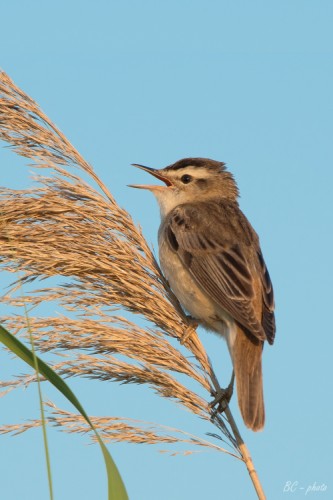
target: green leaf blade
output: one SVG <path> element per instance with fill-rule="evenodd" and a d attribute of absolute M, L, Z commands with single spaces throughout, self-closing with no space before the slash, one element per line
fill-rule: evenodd
<path fill-rule="evenodd" d="M 108 482 L 108 500 L 128 500 L 128 496 L 123 482 L 119 472 L 108 450 L 86 412 L 75 395 L 63 379 L 42 360 L 36 356 L 38 364 L 38 371 L 43 376 L 67 398 L 85 419 L 95 434 L 103 454 L 105 464 L 107 472 Z M 22 342 L 0 325 L 0 341 L 15 354 L 33 368 L 35 368 L 34 358 L 32 353 Z"/>

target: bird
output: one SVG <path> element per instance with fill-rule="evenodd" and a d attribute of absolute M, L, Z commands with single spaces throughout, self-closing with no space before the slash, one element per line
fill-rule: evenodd
<path fill-rule="evenodd" d="M 158 234 L 159 256 L 161 268 L 173 291 L 182 306 L 197 323 L 226 339 L 235 375 L 239 408 L 245 425 L 254 431 L 259 431 L 264 427 L 265 413 L 263 393 L 262 356 L 264 343 L 273 344 L 276 330 L 274 310 L 275 309 L 273 287 L 262 253 L 258 236 L 238 205 L 239 191 L 233 175 L 227 168 L 226 163 L 206 158 L 184 158 L 162 169 L 151 168 L 140 164 L 132 164 L 163 182 L 163 185 L 129 185 L 133 187 L 150 190 L 155 196 L 160 208 L 161 222 Z"/>

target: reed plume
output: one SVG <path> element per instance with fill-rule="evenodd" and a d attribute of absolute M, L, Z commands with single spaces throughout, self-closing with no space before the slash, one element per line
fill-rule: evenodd
<path fill-rule="evenodd" d="M 225 441 L 232 451 L 226 450 L 214 442 L 158 425 L 117 417 L 93 417 L 93 422 L 107 440 L 170 445 L 177 442 L 201 448 L 205 447 L 229 453 L 246 463 L 260 498 L 260 486 L 247 450 L 240 436 L 228 406 L 222 416 L 208 404 L 220 388 L 206 352 L 193 325 L 187 317 L 162 274 L 155 256 L 129 214 L 118 205 L 109 191 L 91 167 L 31 98 L 18 88 L 4 72 L 0 72 L 0 139 L 8 143 L 15 152 L 29 159 L 36 168 L 47 169 L 47 175 L 35 175 L 36 186 L 30 189 L 18 190 L 0 188 L 0 219 L 1 269 L 14 274 L 15 280 L 9 292 L 2 296 L 2 302 L 10 307 L 29 306 L 30 325 L 36 347 L 41 352 L 50 352 L 61 355 L 61 361 L 53 359 L 51 365 L 58 373 L 67 377 L 78 376 L 107 381 L 148 385 L 160 396 L 171 399 L 216 427 L 219 434 L 210 434 Z M 79 417 L 51 406 L 47 421 L 69 432 L 85 433 L 89 430 Z M 26 335 L 26 320 L 22 314 L 1 318 L 7 329 L 18 335 Z M 51 302 L 62 308 L 62 314 L 54 317 L 31 316 L 44 302 Z M 35 376 L 27 375 L 0 383 L 5 392 L 21 385 L 27 385 L 35 381 Z M 20 424 L 1 426 L 0 432 L 19 433 L 41 424 L 37 419 Z M 15 292 L 26 283 L 34 288 L 24 295 Z M 136 314 L 145 319 L 147 328 L 139 327 L 134 321 Z M 200 391 L 199 395 L 186 385 L 186 380 L 195 381 Z M 177 339 L 185 345 L 182 349 L 174 348 L 171 338 Z M 131 313 L 132 321 L 118 314 L 120 308 Z M 80 171 L 88 175 L 92 185 L 80 177 Z M 61 284 L 55 284 L 53 277 L 61 277 Z M 41 288 L 41 281 L 49 278 L 46 286 Z"/>

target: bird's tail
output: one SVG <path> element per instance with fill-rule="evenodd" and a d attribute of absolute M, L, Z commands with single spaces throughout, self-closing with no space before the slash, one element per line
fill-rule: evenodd
<path fill-rule="evenodd" d="M 246 426 L 254 431 L 258 431 L 263 428 L 265 420 L 265 414 L 263 394 L 262 369 L 262 356 L 263 342 L 255 338 L 242 329 L 237 326 L 237 331 L 232 348 L 232 355 L 235 374 L 238 398 L 238 402 L 243 419 Z"/>

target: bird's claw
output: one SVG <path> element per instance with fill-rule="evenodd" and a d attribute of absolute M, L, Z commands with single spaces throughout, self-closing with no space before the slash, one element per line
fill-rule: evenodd
<path fill-rule="evenodd" d="M 234 376 L 234 372 L 233 374 L 230 383 L 226 389 L 219 388 L 213 395 L 214 397 L 213 401 L 210 402 L 209 405 L 213 409 L 212 413 L 212 417 L 216 416 L 217 413 L 223 413 L 226 409 L 230 401 L 233 394 Z"/>
<path fill-rule="evenodd" d="M 223 412 L 226 408 L 229 403 L 232 396 L 233 390 L 229 387 L 225 389 L 220 388 L 219 391 L 214 394 L 214 399 L 208 405 L 212 408 L 217 407 L 216 410 L 218 412 Z"/>
<path fill-rule="evenodd" d="M 197 320 L 190 316 L 187 316 L 188 323 L 189 323 L 187 328 L 184 333 L 179 339 L 181 345 L 184 345 L 185 343 L 191 335 L 193 331 L 194 328 L 195 330 L 198 326 L 198 324 Z"/>

